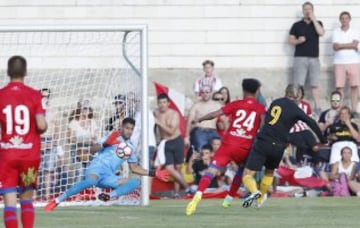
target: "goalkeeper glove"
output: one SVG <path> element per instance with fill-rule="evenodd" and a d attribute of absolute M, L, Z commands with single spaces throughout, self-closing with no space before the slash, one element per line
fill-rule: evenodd
<path fill-rule="evenodd" d="M 115 131 L 111 133 L 107 139 L 103 144 L 103 147 L 111 146 L 117 144 L 121 143 L 120 142 L 118 139 L 118 138 L 120 135 L 121 134 L 117 131 Z"/>
<path fill-rule="evenodd" d="M 156 168 L 158 169 L 151 168 L 153 169 L 150 169 L 148 175 L 152 177 L 154 177 L 154 176 L 161 180 L 165 182 L 168 182 L 169 180 L 170 175 L 169 175 L 168 171 L 164 170 L 161 170 L 161 167 Z"/>

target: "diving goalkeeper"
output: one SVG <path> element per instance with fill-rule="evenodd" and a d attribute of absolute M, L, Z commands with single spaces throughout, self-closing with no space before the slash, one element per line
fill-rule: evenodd
<path fill-rule="evenodd" d="M 112 132 L 109 136 L 100 141 L 101 143 L 91 147 L 90 152 L 93 153 L 97 153 L 95 157 L 91 162 L 90 165 L 86 171 L 84 180 L 81 181 L 76 184 L 67 191 L 54 200 L 47 204 L 44 209 L 46 211 L 52 211 L 63 201 L 87 188 L 94 186 L 105 189 L 105 188 L 110 188 L 114 190 L 108 194 L 104 193 L 99 194 L 98 198 L 103 201 L 107 201 L 132 192 L 140 186 L 140 181 L 136 178 L 130 178 L 128 179 L 115 174 L 119 169 L 123 162 L 127 161 L 132 172 L 144 176 L 155 176 L 156 170 L 146 170 L 137 165 L 137 158 L 134 145 L 131 143 L 130 138 L 133 132 L 135 124 L 135 120 L 131 118 L 125 118 L 122 122 L 121 132 L 116 131 Z M 131 149 L 132 153 L 124 156 L 124 150 L 118 146 L 121 142 L 125 142 Z"/>

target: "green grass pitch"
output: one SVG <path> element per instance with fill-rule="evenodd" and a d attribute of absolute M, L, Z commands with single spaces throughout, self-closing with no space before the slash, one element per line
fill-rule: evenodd
<path fill-rule="evenodd" d="M 262 209 L 258 210 L 254 208 L 242 208 L 240 200 L 236 200 L 231 208 L 225 209 L 221 207 L 221 200 L 202 200 L 195 214 L 191 216 L 185 216 L 185 207 L 189 201 L 185 200 L 169 200 L 151 201 L 151 205 L 143 207 L 137 206 L 88 207 L 60 207 L 55 211 L 51 213 L 46 213 L 40 207 L 36 211 L 37 215 L 35 227 L 42 228 L 95 228 L 100 227 L 109 228 L 116 227 L 123 228 L 132 227 L 137 228 L 141 227 L 152 228 L 190 228 L 231 227 L 244 228 L 248 227 L 253 228 L 285 228 L 300 227 L 309 228 L 336 227 L 343 228 L 360 227 L 360 198 L 353 197 L 349 198 L 324 198 L 270 198 Z"/>

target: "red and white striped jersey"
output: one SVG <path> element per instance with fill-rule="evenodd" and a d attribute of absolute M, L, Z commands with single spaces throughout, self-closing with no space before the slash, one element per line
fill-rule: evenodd
<path fill-rule="evenodd" d="M 299 132 L 309 129 L 307 125 L 307 124 L 302 121 L 299 120 L 299 121 L 295 123 L 293 127 L 290 129 L 290 133 Z M 300 101 L 302 102 L 298 104 L 299 108 L 303 110 L 308 116 L 310 116 L 312 115 L 312 111 L 311 106 L 308 102 L 304 101 Z"/>

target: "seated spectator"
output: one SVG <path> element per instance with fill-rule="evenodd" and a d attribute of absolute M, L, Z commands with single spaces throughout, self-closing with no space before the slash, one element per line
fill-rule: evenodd
<path fill-rule="evenodd" d="M 58 143 L 60 123 L 59 115 L 56 114 L 56 110 L 51 106 L 50 97 L 51 99 L 51 90 L 48 88 L 43 88 L 40 90 L 42 97 L 42 105 L 46 110 L 46 119 L 48 124 L 48 128 L 45 133 L 41 135 L 42 144 L 41 145 L 41 155 L 40 178 L 41 188 L 43 191 L 41 192 L 43 199 L 48 199 L 51 193 L 54 193 L 53 189 L 54 185 L 55 177 L 57 176 L 56 171 L 56 163 L 58 151 L 61 150 L 61 146 Z"/>
<path fill-rule="evenodd" d="M 348 181 L 348 185 L 352 193 L 356 195 L 358 197 L 360 197 L 360 163 L 357 163 L 357 166 L 355 174 L 353 179 L 352 179 Z"/>
<path fill-rule="evenodd" d="M 326 137 L 329 135 L 329 128 L 335 121 L 336 120 L 341 107 L 342 107 L 342 96 L 340 92 L 338 91 L 334 91 L 331 93 L 330 100 L 330 108 L 321 113 L 318 122 L 320 128 Z"/>
<path fill-rule="evenodd" d="M 221 87 L 218 91 L 222 95 L 223 99 L 222 102 L 224 105 L 230 103 L 231 101 L 230 91 L 227 87 L 223 86 L 225 87 Z"/>
<path fill-rule="evenodd" d="M 74 119 L 71 120 L 68 127 L 69 131 L 69 138 L 71 145 L 72 143 L 71 150 L 72 162 L 75 163 L 80 164 L 81 167 L 76 167 L 76 171 L 80 168 L 80 175 L 90 161 L 90 146 L 96 143 L 99 132 L 99 128 L 97 122 L 93 118 L 93 110 L 90 105 L 90 100 L 85 100 L 81 102 L 81 108 L 76 109 L 75 112 Z"/>
<path fill-rule="evenodd" d="M 350 181 L 354 180 L 356 168 L 357 168 L 356 162 L 351 161 L 352 153 L 352 149 L 349 147 L 343 147 L 341 150 L 341 160 L 334 163 L 331 167 L 331 171 L 330 178 L 331 182 L 332 192 L 334 196 L 348 196 L 350 195 L 349 182 Z"/>
<path fill-rule="evenodd" d="M 200 159 L 194 161 L 192 166 L 193 170 L 194 180 L 195 186 L 192 186 L 191 189 L 194 193 L 195 192 L 202 176 L 207 169 L 214 154 L 213 148 L 208 143 L 201 148 L 200 153 Z M 218 179 L 214 178 L 209 186 L 209 191 L 213 191 L 217 189 L 219 186 Z"/>
<path fill-rule="evenodd" d="M 105 128 L 106 131 L 110 131 L 118 129 L 121 124 L 120 124 L 125 117 L 126 115 L 126 96 L 121 94 L 115 95 L 113 103 L 115 107 L 115 114 L 111 117 L 108 120 L 107 124 Z"/>
<path fill-rule="evenodd" d="M 221 145 L 221 138 L 219 137 L 214 137 L 213 140 L 212 138 L 210 143 L 213 149 L 214 153 L 216 153 L 216 152 L 219 148 Z"/>
<path fill-rule="evenodd" d="M 304 156 L 308 156 L 313 157 L 316 161 L 316 153 L 313 152 L 318 152 L 317 141 L 314 135 L 307 125 L 303 121 L 299 120 L 290 130 L 289 138 L 289 142 L 296 147 L 296 161 L 297 163 L 301 162 L 304 158 Z M 304 100 L 305 95 L 303 86 L 300 87 L 301 95 L 297 101 L 298 105 L 308 116 L 312 117 L 312 111 L 310 103 Z"/>
<path fill-rule="evenodd" d="M 211 92 L 216 91 L 217 91 L 222 87 L 222 83 L 220 79 L 214 75 L 214 62 L 210 60 L 206 60 L 202 63 L 204 74 L 205 75 L 199 78 L 195 81 L 194 90 L 196 96 L 196 100 L 200 100 L 201 98 L 201 92 L 204 88 L 204 86 L 206 86 L 210 87 L 211 91 Z"/>
<path fill-rule="evenodd" d="M 331 165 L 341 160 L 341 149 L 345 147 L 349 147 L 355 153 L 352 153 L 351 161 L 359 162 L 359 159 L 357 145 L 357 141 L 360 137 L 357 125 L 351 121 L 351 111 L 349 107 L 344 106 L 340 110 L 339 114 L 339 118 L 334 124 L 330 126 L 330 134 L 329 139 L 332 141 L 329 164 Z"/>
<path fill-rule="evenodd" d="M 215 119 L 203 121 L 200 123 L 194 123 L 193 121 L 201 117 L 210 112 L 215 111 L 221 108 L 221 103 L 211 100 L 211 88 L 208 86 L 204 86 L 201 92 L 201 100 L 193 105 L 190 110 L 188 117 L 184 141 L 186 146 L 193 145 L 196 151 L 199 151 L 202 146 L 209 144 L 211 139 L 215 137 L 219 137 L 216 124 L 217 120 Z"/>

